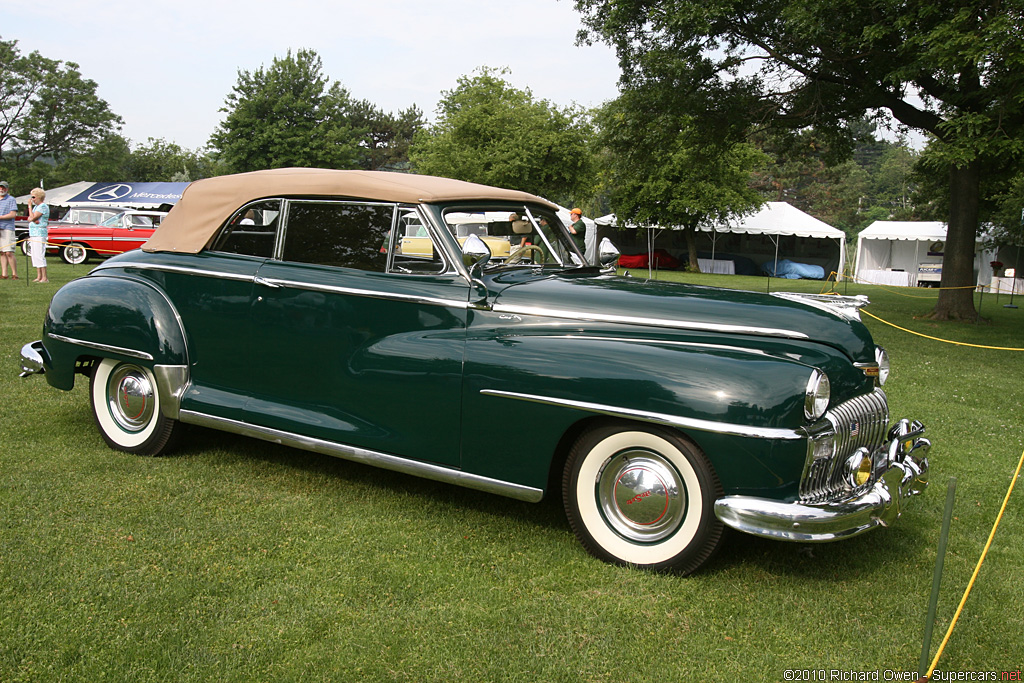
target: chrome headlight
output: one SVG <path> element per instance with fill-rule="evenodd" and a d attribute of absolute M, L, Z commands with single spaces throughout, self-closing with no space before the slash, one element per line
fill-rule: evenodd
<path fill-rule="evenodd" d="M 890 362 L 889 357 L 884 348 L 880 346 L 876 346 L 875 351 L 875 358 L 879 368 L 878 381 L 880 386 L 885 384 L 889 375 L 890 369 Z"/>
<path fill-rule="evenodd" d="M 830 396 L 830 382 L 826 374 L 818 369 L 814 369 L 807 384 L 804 407 L 805 417 L 810 420 L 816 420 L 824 414 L 828 407 Z"/>

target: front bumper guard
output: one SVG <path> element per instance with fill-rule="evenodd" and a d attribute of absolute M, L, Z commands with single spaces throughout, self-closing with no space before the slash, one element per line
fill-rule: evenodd
<path fill-rule="evenodd" d="M 28 377 L 32 375 L 45 373 L 45 366 L 44 357 L 45 351 L 41 341 L 36 341 L 25 344 L 21 350 L 21 364 L 22 372 L 19 373 L 19 377 Z"/>
<path fill-rule="evenodd" d="M 920 493 L 927 487 L 929 466 L 927 454 L 931 444 L 922 434 L 925 430 L 921 423 L 902 420 L 888 431 L 888 440 L 881 448 L 884 468 L 868 490 L 845 500 L 822 503 L 781 502 L 776 500 L 747 496 L 727 496 L 715 502 L 715 514 L 726 525 L 742 532 L 775 539 L 802 542 L 827 542 L 852 537 L 878 526 L 888 526 L 899 517 L 908 499 Z"/>

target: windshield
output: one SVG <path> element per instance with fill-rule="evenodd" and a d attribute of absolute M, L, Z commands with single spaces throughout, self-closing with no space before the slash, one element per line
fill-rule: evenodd
<path fill-rule="evenodd" d="M 504 204 L 491 207 L 464 209 L 458 207 L 450 208 L 443 213 L 444 224 L 461 246 L 470 235 L 476 235 L 487 245 L 491 253 L 490 266 L 519 265 L 554 265 L 577 267 L 584 265 L 583 255 L 570 238 L 566 229 L 555 213 L 546 209 L 521 205 Z"/>

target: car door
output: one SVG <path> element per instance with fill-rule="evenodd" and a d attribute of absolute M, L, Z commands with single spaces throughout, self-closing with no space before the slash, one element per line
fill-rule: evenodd
<path fill-rule="evenodd" d="M 415 254 L 400 260 L 400 236 L 413 208 L 376 202 L 290 200 L 287 204 L 283 242 L 278 259 L 266 261 L 258 270 L 253 295 L 252 373 L 257 386 L 247 406 L 249 423 L 399 456 L 448 465 L 459 465 L 461 394 L 469 285 L 444 259 L 439 248 L 418 246 Z"/>
<path fill-rule="evenodd" d="M 110 248 L 113 253 L 122 253 L 139 247 L 151 236 L 155 228 L 152 216 L 127 213 L 109 221 L 111 229 L 111 239 Z"/>
<path fill-rule="evenodd" d="M 259 376 L 251 372 L 255 362 L 252 323 L 252 303 L 255 277 L 262 263 L 274 255 L 280 227 L 281 199 L 267 199 L 246 206 L 228 221 L 210 247 L 197 254 L 162 254 L 160 265 L 154 276 L 175 306 L 189 339 L 190 384 L 182 398 L 182 409 L 205 415 L 244 422 L 246 418 L 246 403 L 254 391 L 259 388 Z M 244 223 L 245 211 L 250 212 L 258 218 Z"/>

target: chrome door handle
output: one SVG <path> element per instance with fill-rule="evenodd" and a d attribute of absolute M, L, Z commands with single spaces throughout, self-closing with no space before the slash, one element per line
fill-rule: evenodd
<path fill-rule="evenodd" d="M 283 286 L 278 283 L 271 281 L 259 276 L 254 276 L 254 283 L 260 285 L 266 286 L 272 288 L 279 288 Z"/>

